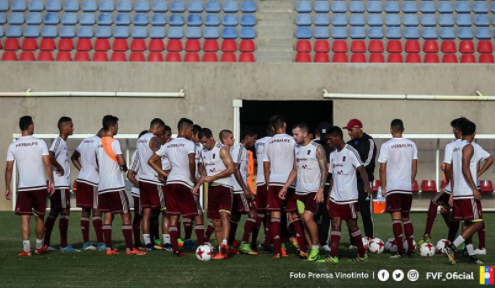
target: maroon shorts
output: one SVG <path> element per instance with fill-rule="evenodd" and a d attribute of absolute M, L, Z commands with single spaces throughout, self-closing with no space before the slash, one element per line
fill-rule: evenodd
<path fill-rule="evenodd" d="M 304 209 L 313 213 L 317 213 L 316 212 L 318 205 L 315 199 L 316 195 L 316 192 L 311 192 L 313 193 L 301 194 L 295 194 L 295 199 L 303 203 L 305 207 L 304 208 Z"/>
<path fill-rule="evenodd" d="M 44 215 L 46 208 L 46 198 L 48 194 L 47 189 L 41 189 L 37 190 L 32 190 L 17 192 L 16 199 L 15 214 L 20 215 L 33 215 L 33 211 L 39 215 Z"/>
<path fill-rule="evenodd" d="M 143 214 L 143 210 L 141 206 L 140 199 L 140 197 L 133 196 L 134 206 L 134 215 L 137 216 L 142 216 Z"/>
<path fill-rule="evenodd" d="M 461 199 L 457 200 L 454 200 L 454 204 L 453 213 L 455 221 L 470 221 L 483 219 L 481 202 L 478 202 L 473 199 Z"/>
<path fill-rule="evenodd" d="M 357 202 L 344 204 L 338 204 L 332 201 L 329 201 L 328 207 L 329 215 L 330 218 L 340 218 L 345 221 L 348 220 L 353 219 L 357 219 L 358 217 L 358 209 Z"/>
<path fill-rule="evenodd" d="M 241 193 L 236 193 L 238 194 L 233 194 L 233 203 L 232 210 L 233 212 L 242 213 L 247 213 L 250 211 L 257 210 L 256 205 L 252 198 L 247 199 L 243 192 Z"/>
<path fill-rule="evenodd" d="M 97 199 L 98 191 L 97 186 L 93 186 L 86 183 L 77 181 L 76 200 L 76 207 L 87 208 L 96 209 L 97 207 Z"/>
<path fill-rule="evenodd" d="M 227 187 L 223 186 L 212 186 L 210 185 L 208 189 L 208 210 L 207 217 L 211 219 L 220 219 L 220 212 L 226 212 L 230 213 L 232 209 L 232 196 L 231 189 Z"/>
<path fill-rule="evenodd" d="M 120 214 L 124 213 L 128 213 L 130 212 L 128 199 L 124 190 L 115 192 L 109 192 L 102 194 L 98 194 L 98 210 L 104 213 Z"/>
<path fill-rule="evenodd" d="M 435 204 L 444 207 L 444 208 L 449 210 L 453 208 L 449 203 L 450 194 L 446 193 L 436 193 L 436 194 L 431 201 Z"/>
<path fill-rule="evenodd" d="M 264 185 L 259 185 L 257 186 L 256 197 L 256 203 L 257 211 L 263 212 L 264 211 L 265 211 L 267 203 L 267 196 L 268 192 L 267 190 L 267 186 L 266 184 Z"/>
<path fill-rule="evenodd" d="M 150 208 L 154 209 L 159 208 L 165 208 L 165 205 L 164 186 L 160 184 L 152 184 L 142 181 L 139 182 L 140 195 L 140 199 L 142 208 Z"/>
<path fill-rule="evenodd" d="M 56 189 L 54 193 L 50 197 L 50 208 L 53 209 L 70 209 L 70 190 L 68 189 Z"/>
<path fill-rule="evenodd" d="M 278 195 L 283 186 L 268 186 L 268 193 L 266 211 L 279 211 L 284 207 L 286 212 L 297 212 L 297 205 L 295 197 L 295 188 L 290 188 L 288 189 L 284 199 L 280 199 Z"/>
<path fill-rule="evenodd" d="M 166 189 L 167 193 L 165 194 L 166 198 L 167 208 L 167 213 L 173 215 L 178 215 L 182 214 L 183 217 L 187 217 L 196 216 L 200 214 L 201 207 L 197 205 L 196 201 L 191 188 L 181 184 L 167 184 Z"/>
<path fill-rule="evenodd" d="M 386 196 L 386 207 L 385 212 L 390 213 L 396 212 L 400 212 L 404 215 L 405 215 L 409 214 L 411 209 L 412 203 L 412 195 L 410 194 L 392 194 Z"/>

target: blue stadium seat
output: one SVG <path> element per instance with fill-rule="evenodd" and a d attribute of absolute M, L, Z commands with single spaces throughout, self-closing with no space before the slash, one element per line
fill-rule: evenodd
<path fill-rule="evenodd" d="M 347 29 L 344 27 L 333 27 L 332 30 L 332 38 L 335 39 L 347 39 Z"/>
<path fill-rule="evenodd" d="M 332 18 L 332 25 L 335 26 L 347 26 L 347 18 L 346 14 L 334 14 Z"/>
<path fill-rule="evenodd" d="M 330 25 L 330 21 L 328 15 L 329 14 L 321 14 L 319 13 L 315 15 L 315 17 L 314 22 L 316 26 L 328 26 Z"/>
<path fill-rule="evenodd" d="M 383 24 L 382 15 L 378 14 L 369 14 L 368 17 L 368 25 L 372 27 L 375 26 L 383 26 Z"/>
<path fill-rule="evenodd" d="M 463 27 L 458 29 L 458 38 L 462 40 L 470 40 L 474 38 L 473 32 L 471 28 L 465 27 Z"/>
<path fill-rule="evenodd" d="M 0 38 L 4 36 L 4 33 L 3 26 L 0 26 Z"/>
<path fill-rule="evenodd" d="M 330 6 L 328 1 L 316 1 L 315 4 L 315 12 L 320 13 L 328 13 L 330 10 Z"/>
<path fill-rule="evenodd" d="M 220 19 L 218 15 L 214 14 L 207 14 L 205 18 L 205 25 L 208 26 L 212 27 L 216 27 L 220 25 Z"/>
<path fill-rule="evenodd" d="M 491 5 L 491 12 L 494 13 L 495 13 L 495 2 L 492 2 Z"/>
<path fill-rule="evenodd" d="M 423 28 L 422 34 L 422 38 L 429 40 L 434 40 L 438 39 L 438 36 L 436 28 Z"/>
<path fill-rule="evenodd" d="M 400 15 L 396 14 L 387 14 L 386 17 L 386 21 L 385 21 L 387 26 L 392 27 L 400 27 L 401 23 Z"/>
<path fill-rule="evenodd" d="M 362 1 L 351 1 L 350 4 L 350 11 L 353 13 L 364 13 L 365 9 L 364 2 Z"/>
<path fill-rule="evenodd" d="M 298 1 L 296 5 L 296 11 L 299 13 L 310 13 L 312 11 L 311 2 L 309 1 Z"/>
<path fill-rule="evenodd" d="M 418 9 L 416 1 L 404 1 L 403 4 L 403 12 L 406 13 L 417 13 L 418 11 Z"/>
<path fill-rule="evenodd" d="M 86 25 L 90 26 L 94 25 L 96 21 L 95 20 L 95 14 L 91 13 L 82 13 L 80 19 L 80 24 L 82 25 Z"/>
<path fill-rule="evenodd" d="M 253 1 L 247 0 L 243 0 L 241 6 L 241 12 L 246 13 L 253 13 L 257 11 L 256 3 Z"/>
<path fill-rule="evenodd" d="M 118 39 L 125 39 L 129 38 L 130 34 L 129 28 L 127 27 L 119 26 L 115 28 L 114 33 L 114 37 Z M 106 38 L 104 37 L 98 37 L 98 33 L 99 29 L 97 31 L 97 38 Z M 106 28 L 108 27 L 103 27 Z"/>
<path fill-rule="evenodd" d="M 82 5 L 82 11 L 85 12 L 93 12 L 97 11 L 97 4 L 96 0 L 84 0 L 83 4 Z"/>
<path fill-rule="evenodd" d="M 25 30 L 24 31 L 24 37 L 27 38 L 38 38 L 40 34 L 39 27 L 40 26 L 26 26 Z"/>
<path fill-rule="evenodd" d="M 351 31 L 350 35 L 351 39 L 365 39 L 366 37 L 366 32 L 364 27 L 351 27 Z"/>
<path fill-rule="evenodd" d="M 385 12 L 388 13 L 398 13 L 400 12 L 400 8 L 399 1 L 386 1 L 385 4 Z"/>
<path fill-rule="evenodd" d="M 63 38 L 74 38 L 76 35 L 75 31 L 75 27 L 73 26 L 62 26 L 60 30 L 60 37 Z"/>
<path fill-rule="evenodd" d="M 44 24 L 47 25 L 58 25 L 60 22 L 59 14 L 55 13 L 46 13 L 44 19 Z"/>
<path fill-rule="evenodd" d="M 165 26 L 167 22 L 166 17 L 164 14 L 153 14 L 151 22 L 152 26 Z"/>
<path fill-rule="evenodd" d="M 471 12 L 470 3 L 467 1 L 457 1 L 456 6 L 456 12 L 459 13 L 469 13 Z"/>
<path fill-rule="evenodd" d="M 53 26 L 44 26 L 42 32 L 42 37 L 45 38 L 56 38 L 58 35 L 57 27 Z"/>
<path fill-rule="evenodd" d="M 436 11 L 435 2 L 431 1 L 422 1 L 421 4 L 421 12 L 424 13 L 435 13 Z"/>
<path fill-rule="evenodd" d="M 221 5 L 219 1 L 215 0 L 210 0 L 206 2 L 206 5 L 205 10 L 209 13 L 219 13 L 221 10 Z M 213 39 L 212 37 L 211 39 Z"/>
<path fill-rule="evenodd" d="M 15 12 L 17 13 L 11 13 L 9 17 L 9 24 L 14 25 L 20 25 L 24 24 L 24 15 L 23 13 L 19 13 Z"/>
<path fill-rule="evenodd" d="M 296 31 L 296 38 L 299 39 L 311 39 L 312 37 L 312 35 L 311 28 L 307 27 L 298 27 Z"/>
<path fill-rule="evenodd" d="M 78 32 L 78 37 L 80 38 L 84 38 L 89 39 L 93 38 L 93 28 L 88 26 L 80 26 Z"/>
<path fill-rule="evenodd" d="M 79 2 L 76 0 L 66 0 L 64 6 L 64 11 L 67 12 L 78 12 L 80 8 L 79 7 Z"/>
<path fill-rule="evenodd" d="M 488 13 L 488 6 L 486 1 L 475 1 L 473 5 L 473 11 L 478 14 L 484 14 Z"/>
<path fill-rule="evenodd" d="M 12 5 L 12 12 L 23 12 L 27 10 L 27 5 L 25 0 L 14 0 L 11 5 Z M 8 30 L 7 33 L 8 35 Z"/>
<path fill-rule="evenodd" d="M 125 13 L 121 13 L 116 16 L 116 20 L 115 22 L 117 26 L 129 26 L 131 22 L 131 19 L 130 14 Z"/>
<path fill-rule="evenodd" d="M 32 12 L 41 12 L 45 9 L 43 0 L 31 0 L 30 4 L 29 5 L 29 11 Z"/>
<path fill-rule="evenodd" d="M 228 27 L 224 27 L 222 31 L 222 38 L 225 39 L 237 39 L 237 30 L 236 28 Z"/>
<path fill-rule="evenodd" d="M 296 20 L 296 24 L 299 26 L 310 26 L 312 25 L 312 21 L 311 16 L 310 14 L 298 14 Z"/>
<path fill-rule="evenodd" d="M 381 13 L 382 11 L 382 5 L 380 1 L 369 1 L 367 7 L 368 12 L 371 13 Z"/>
<path fill-rule="evenodd" d="M 113 0 L 102 0 L 100 3 L 99 10 L 102 12 L 113 12 L 115 9 Z"/>
<path fill-rule="evenodd" d="M 197 14 L 189 14 L 187 20 L 187 24 L 188 26 L 197 27 L 202 26 L 203 24 L 202 16 Z M 236 20 L 237 22 L 237 19 Z"/>
<path fill-rule="evenodd" d="M 330 37 L 329 29 L 326 27 L 316 27 L 314 31 L 314 37 L 317 39 L 329 39 Z"/>
<path fill-rule="evenodd" d="M 455 33 L 453 28 L 449 27 L 442 27 L 440 31 L 440 38 L 444 40 L 454 40 L 455 38 Z"/>
<path fill-rule="evenodd" d="M 486 27 L 481 27 L 476 29 L 476 38 L 482 40 L 489 40 L 491 39 L 491 35 L 490 28 Z"/>
<path fill-rule="evenodd" d="M 147 37 L 147 28 L 145 27 L 134 27 L 132 33 L 132 38 L 137 39 L 146 39 Z"/>
<path fill-rule="evenodd" d="M 183 26 L 184 24 L 184 20 L 183 15 L 179 14 L 172 14 L 169 19 L 169 24 L 172 26 Z"/>
<path fill-rule="evenodd" d="M 199 13 L 203 12 L 204 8 L 203 7 L 203 2 L 198 0 L 191 0 L 193 1 L 189 1 L 188 6 L 188 12 L 193 13 Z"/>
<path fill-rule="evenodd" d="M 185 12 L 186 8 L 185 6 L 185 2 L 184 1 L 180 1 L 174 0 L 176 1 L 171 2 L 171 6 L 170 8 L 171 12 L 176 13 L 181 13 Z M 169 32 L 169 36 L 170 38 L 170 34 Z M 182 36 L 183 38 L 183 33 Z M 173 36 L 175 36 L 174 34 Z"/>
<path fill-rule="evenodd" d="M 102 26 L 104 27 L 98 27 L 96 33 L 96 37 L 98 38 L 102 38 L 107 39 L 111 37 L 112 37 L 112 31 L 110 27 Z M 122 27 L 116 27 L 119 28 L 124 28 Z M 125 28 L 127 28 L 126 26 Z"/>
<path fill-rule="evenodd" d="M 227 14 L 223 16 L 223 26 L 230 27 L 235 27 L 239 24 L 238 23 L 237 15 L 233 15 Z"/>
<path fill-rule="evenodd" d="M 133 8 L 132 7 L 132 1 L 130 0 L 119 0 L 117 4 L 117 11 L 120 12 L 131 12 Z"/>
<path fill-rule="evenodd" d="M 137 26 L 147 26 L 149 23 L 149 18 L 148 14 L 144 14 L 138 13 L 139 14 L 135 14 L 133 23 Z"/>
<path fill-rule="evenodd" d="M 206 27 L 204 30 L 204 38 L 207 39 L 218 39 L 219 37 L 219 31 L 218 27 Z"/>
<path fill-rule="evenodd" d="M 407 27 L 417 27 L 418 25 L 418 19 L 417 14 L 408 14 L 404 15 L 404 25 Z"/>
<path fill-rule="evenodd" d="M 112 14 L 108 13 L 103 13 L 98 16 L 98 25 L 103 26 L 109 26 L 113 24 L 113 19 Z"/>
<path fill-rule="evenodd" d="M 436 15 L 434 14 L 423 14 L 421 20 L 421 25 L 425 27 L 435 27 L 436 25 Z"/>
<path fill-rule="evenodd" d="M 241 16 L 241 21 L 240 19 L 241 26 L 246 27 L 251 27 L 255 26 L 256 22 L 256 19 L 254 15 L 252 14 L 245 14 Z M 316 16 L 315 18 L 315 23 L 316 21 Z"/>
<path fill-rule="evenodd" d="M 368 31 L 368 37 L 371 39 L 383 39 L 384 35 L 383 29 L 380 27 L 370 27 Z M 396 29 L 394 28 L 388 28 L 387 32 L 391 29 Z"/>
<path fill-rule="evenodd" d="M 158 13 L 168 12 L 168 8 L 167 1 L 163 0 L 155 0 L 153 3 L 153 12 Z M 164 35 L 165 35 L 165 33 L 162 34 Z M 161 34 L 159 35 L 160 37 L 161 35 Z M 164 38 L 166 36 L 162 37 Z"/>
<path fill-rule="evenodd" d="M 404 31 L 404 37 L 407 39 L 419 39 L 420 37 L 419 29 L 416 27 L 406 27 Z"/>
<path fill-rule="evenodd" d="M 495 14 L 492 19 L 492 24 L 495 25 Z"/>
<path fill-rule="evenodd" d="M 161 39 L 165 38 L 166 34 L 165 32 L 165 28 L 161 27 L 151 27 L 150 32 L 150 38 L 153 39 Z"/>
<path fill-rule="evenodd" d="M 475 15 L 475 25 L 479 27 L 488 27 L 490 24 L 490 20 L 488 15 L 484 14 L 479 14 L 481 15 Z"/>
<path fill-rule="evenodd" d="M 6 22 L 7 24 L 6 15 L 5 13 L 0 13 L 0 25 L 4 25 Z M 39 15 L 39 19 L 41 22 L 41 15 Z M 35 25 L 37 25 L 41 23 L 40 21 L 38 24 Z M 29 19 L 29 14 L 28 16 L 28 21 Z"/>
<path fill-rule="evenodd" d="M 6 0 L 0 0 L 0 12 L 7 12 L 9 9 L 9 2 Z"/>
<path fill-rule="evenodd" d="M 365 24 L 365 19 L 363 14 L 351 14 L 350 18 L 350 22 L 351 26 L 364 26 Z"/>
<path fill-rule="evenodd" d="M 471 15 L 469 14 L 458 14 L 457 19 L 457 25 L 461 27 L 471 27 L 472 25 L 471 19 Z"/>
<path fill-rule="evenodd" d="M 439 22 L 440 26 L 445 27 L 453 27 L 454 25 L 454 19 L 453 14 L 440 14 L 439 18 Z"/>
<path fill-rule="evenodd" d="M 8 38 L 18 38 L 22 37 L 22 27 L 20 26 L 8 26 L 6 34 L 7 39 Z M 56 27 L 50 26 L 46 26 L 49 28 L 54 28 Z M 56 33 L 56 28 L 55 31 Z M 54 38 L 53 36 L 52 38 Z"/>
<path fill-rule="evenodd" d="M 240 33 L 240 38 L 243 39 L 254 39 L 256 34 L 254 28 L 250 27 L 242 27 Z"/>
<path fill-rule="evenodd" d="M 441 13 L 453 13 L 453 7 L 452 2 L 448 1 L 440 1 L 438 5 L 438 11 Z"/>
<path fill-rule="evenodd" d="M 199 27 L 188 27 L 186 31 L 186 38 L 189 39 L 200 39 L 202 37 L 201 32 L 201 28 Z"/>
<path fill-rule="evenodd" d="M 76 13 L 66 13 L 63 15 L 62 24 L 65 25 L 76 25 L 78 21 Z"/>
<path fill-rule="evenodd" d="M 237 13 L 239 9 L 238 5 L 237 0 L 226 0 L 224 3 L 223 7 L 223 11 L 226 13 Z"/>
<path fill-rule="evenodd" d="M 346 1 L 333 1 L 332 4 L 332 12 L 337 13 L 346 13 L 347 11 Z"/>
<path fill-rule="evenodd" d="M 148 0 L 138 0 L 135 4 L 135 11 L 141 13 L 148 13 L 151 9 L 150 4 Z"/>
<path fill-rule="evenodd" d="M 42 18 L 41 13 L 35 12 L 28 14 L 26 22 L 29 25 L 40 25 L 42 22 Z M 0 24 L 5 24 L 5 21 L 2 22 L 0 19 Z M 3 15 L 5 19 L 5 14 L 3 14 Z M 76 20 L 77 22 L 77 17 Z"/>

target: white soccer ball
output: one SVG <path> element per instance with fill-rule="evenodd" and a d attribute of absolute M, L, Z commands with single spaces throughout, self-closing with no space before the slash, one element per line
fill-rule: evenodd
<path fill-rule="evenodd" d="M 437 253 L 441 253 L 443 252 L 443 248 L 446 246 L 450 245 L 452 243 L 448 240 L 446 239 L 442 239 L 438 241 L 436 245 L 436 251 Z"/>
<path fill-rule="evenodd" d="M 363 246 L 366 252 L 368 249 L 368 247 L 370 239 L 369 237 L 364 237 L 362 238 Z"/>
<path fill-rule="evenodd" d="M 389 238 L 385 244 L 385 251 L 387 251 L 391 253 L 396 253 L 398 252 L 398 248 L 397 247 L 395 238 Z"/>
<path fill-rule="evenodd" d="M 424 257 L 430 257 L 435 255 L 436 249 L 434 245 L 430 243 L 423 243 L 419 248 L 419 254 Z"/>
<path fill-rule="evenodd" d="M 407 239 L 403 241 L 403 243 L 404 251 L 408 251 L 409 250 L 409 246 L 407 240 Z M 411 250 L 414 252 L 416 250 L 417 246 L 416 242 L 413 238 L 413 246 Z"/>
<path fill-rule="evenodd" d="M 196 249 L 196 253 L 195 253 L 198 260 L 203 261 L 210 261 L 213 256 L 213 252 L 211 248 L 207 245 L 201 245 Z"/>
<path fill-rule="evenodd" d="M 371 239 L 368 245 L 368 251 L 373 254 L 379 254 L 383 253 L 385 246 L 385 245 L 381 239 L 377 238 L 372 238 L 374 239 Z"/>

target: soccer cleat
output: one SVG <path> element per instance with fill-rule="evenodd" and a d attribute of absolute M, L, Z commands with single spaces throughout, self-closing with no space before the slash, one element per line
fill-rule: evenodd
<path fill-rule="evenodd" d="M 250 246 L 253 251 L 258 252 L 258 247 L 256 243 L 251 243 Z"/>
<path fill-rule="evenodd" d="M 281 247 L 281 256 L 284 257 L 289 257 L 289 255 L 287 253 L 286 249 L 283 247 Z"/>
<path fill-rule="evenodd" d="M 19 257 L 29 256 L 28 257 L 32 256 L 31 251 L 26 251 L 22 250 L 19 254 L 16 255 Z"/>
<path fill-rule="evenodd" d="M 56 248 L 50 245 L 48 245 L 47 251 L 58 251 Z"/>
<path fill-rule="evenodd" d="M 239 251 L 244 254 L 251 255 L 257 255 L 257 252 L 253 251 L 251 248 L 250 244 L 246 243 L 244 243 L 239 246 Z"/>
<path fill-rule="evenodd" d="M 92 242 L 86 242 L 85 244 L 84 242 L 82 249 L 85 251 L 89 250 L 93 251 L 98 249 L 90 243 Z"/>
<path fill-rule="evenodd" d="M 348 262 L 368 262 L 368 256 L 365 252 L 364 257 L 360 257 L 358 256 L 354 258 L 348 259 Z"/>
<path fill-rule="evenodd" d="M 212 257 L 213 260 L 221 260 L 228 259 L 228 255 L 220 253 L 219 251 L 215 256 Z"/>
<path fill-rule="evenodd" d="M 279 253 L 276 254 L 275 253 L 272 259 L 281 259 L 281 254 Z"/>
<path fill-rule="evenodd" d="M 454 253 L 454 249 L 449 246 L 445 246 L 441 252 L 447 256 L 449 260 L 452 265 L 456 265 L 455 255 Z"/>
<path fill-rule="evenodd" d="M 177 243 L 178 241 L 178 246 L 181 247 L 185 246 L 184 245 L 184 243 L 182 239 L 180 238 L 178 238 Z"/>
<path fill-rule="evenodd" d="M 333 257 L 329 255 L 325 258 L 324 259 L 316 260 L 316 262 L 321 263 L 339 263 L 339 261 L 338 257 Z"/>
<path fill-rule="evenodd" d="M 297 249 L 299 249 L 300 248 L 297 238 L 293 237 L 292 236 L 289 240 L 290 243 Z"/>
<path fill-rule="evenodd" d="M 163 245 L 162 248 L 164 250 L 169 252 L 173 251 L 173 248 L 172 244 L 168 243 L 167 243 Z"/>
<path fill-rule="evenodd" d="M 487 253 L 486 248 L 481 248 L 483 249 L 475 249 L 475 255 L 486 255 Z"/>
<path fill-rule="evenodd" d="M 270 246 L 263 246 L 263 250 L 262 253 L 265 254 L 273 254 L 274 251 L 273 250 Z"/>
<path fill-rule="evenodd" d="M 98 251 L 106 251 L 107 247 L 105 243 L 97 243 L 97 247 L 96 247 Z"/>
<path fill-rule="evenodd" d="M 231 255 L 240 255 L 240 252 L 232 245 L 227 246 L 229 247 L 228 254 Z"/>
<path fill-rule="evenodd" d="M 240 245 L 236 240 L 234 240 L 232 246 L 236 247 L 234 248 L 237 249 L 241 246 Z"/>
<path fill-rule="evenodd" d="M 328 252 L 332 251 L 331 250 L 331 248 L 327 245 L 325 245 L 321 247 L 322 250 Z"/>
<path fill-rule="evenodd" d="M 60 247 L 60 251 L 63 252 L 80 252 L 80 250 L 75 249 L 70 245 L 69 245 L 65 247 Z"/>
<path fill-rule="evenodd" d="M 186 239 L 188 240 L 185 240 L 184 244 L 184 248 L 191 249 L 193 249 L 195 247 L 194 242 L 190 239 Z"/>
<path fill-rule="evenodd" d="M 219 251 L 219 253 L 224 254 L 222 255 L 227 255 L 229 251 L 229 246 L 225 244 L 221 244 Z"/>
<path fill-rule="evenodd" d="M 319 259 L 320 253 L 319 249 L 312 249 L 308 258 L 307 261 L 315 261 Z"/>
<path fill-rule="evenodd" d="M 425 243 L 431 243 L 431 239 L 430 235 L 426 234 L 422 237 L 421 238 L 417 244 L 418 247 Z"/>
<path fill-rule="evenodd" d="M 184 252 L 179 250 L 180 251 L 174 251 L 173 255 L 175 256 L 173 257 L 185 257 L 187 256 Z"/>
<path fill-rule="evenodd" d="M 132 250 L 128 248 L 126 250 L 126 255 L 133 255 L 142 256 L 146 255 L 146 252 L 138 250 L 139 249 L 133 248 Z"/>
<path fill-rule="evenodd" d="M 474 256 L 470 256 L 469 258 L 469 262 L 470 264 L 483 265 L 484 263 L 484 262 L 480 260 L 476 257 Z"/>
<path fill-rule="evenodd" d="M 155 245 L 150 244 L 146 244 L 145 246 L 145 250 L 148 251 L 154 251 L 158 250 L 153 246 Z"/>
<path fill-rule="evenodd" d="M 133 247 L 139 250 L 145 250 L 145 247 L 140 243 L 138 243 Z"/>
<path fill-rule="evenodd" d="M 165 248 L 160 244 L 156 244 L 153 246 L 155 249 L 156 250 L 162 250 Z"/>
<path fill-rule="evenodd" d="M 352 250 L 357 250 L 357 246 L 353 245 L 350 245 L 349 248 L 349 250 L 354 251 Z"/>
<path fill-rule="evenodd" d="M 106 251 L 106 255 L 117 255 L 119 254 L 117 250 L 112 248 L 107 248 Z"/>
<path fill-rule="evenodd" d="M 48 251 L 48 247 L 47 245 L 43 245 L 41 248 L 33 250 L 35 251 L 33 252 L 37 255 L 39 255 L 43 253 Z"/>
<path fill-rule="evenodd" d="M 304 260 L 308 259 L 309 255 L 305 252 L 301 251 L 299 251 L 299 257 L 300 259 L 304 259 Z"/>
<path fill-rule="evenodd" d="M 397 259 L 404 258 L 406 257 L 406 253 L 405 252 L 401 253 L 399 253 L 399 252 L 389 257 L 391 259 Z"/>

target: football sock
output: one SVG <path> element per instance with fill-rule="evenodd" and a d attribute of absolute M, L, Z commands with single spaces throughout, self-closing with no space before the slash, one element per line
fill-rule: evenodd
<path fill-rule="evenodd" d="M 413 225 L 410 220 L 403 222 L 404 226 L 404 233 L 408 243 L 409 251 L 413 251 L 414 253 L 414 250 L 412 250 L 412 247 L 414 247 L 413 238 L 414 240 L 414 230 Z"/>
<path fill-rule="evenodd" d="M 112 237 L 112 226 L 110 225 L 104 225 L 102 229 L 103 230 L 104 240 L 108 250 L 112 248 L 111 235 Z"/>
<path fill-rule="evenodd" d="M 60 237 L 60 243 L 61 247 L 66 247 L 68 244 L 67 239 L 69 220 L 69 215 L 60 215 L 59 223 Z"/>
<path fill-rule="evenodd" d="M 330 234 L 331 234 L 331 249 L 330 256 L 333 257 L 337 257 L 338 253 L 338 249 L 341 237 L 341 231 L 339 230 L 332 230 Z"/>
<path fill-rule="evenodd" d="M 245 223 L 244 230 L 244 234 L 242 239 L 242 243 L 247 243 L 249 240 L 251 234 L 256 225 L 256 219 L 249 217 L 248 217 Z"/>
<path fill-rule="evenodd" d="M 262 223 L 265 216 L 265 214 L 258 214 L 257 218 L 256 219 L 256 225 L 253 230 L 252 233 L 252 243 L 257 243 L 257 240 L 259 232 L 261 228 Z"/>
<path fill-rule="evenodd" d="M 230 222 L 230 230 L 229 234 L 228 243 L 232 245 L 235 240 L 236 233 L 238 224 L 240 222 L 231 219 Z"/>
<path fill-rule="evenodd" d="M 280 235 L 281 227 L 281 219 L 272 217 L 271 220 L 271 235 L 273 239 L 274 249 L 274 253 L 277 254 L 281 253 L 281 239 Z"/>
<path fill-rule="evenodd" d="M 459 221 L 450 221 L 448 236 L 448 240 L 451 242 L 453 242 L 457 233 L 459 229 L 460 223 Z"/>
<path fill-rule="evenodd" d="M 144 244 L 147 245 L 151 244 L 151 239 L 150 234 L 143 234 Z"/>
<path fill-rule="evenodd" d="M 81 218 L 80 222 L 83 239 L 83 241 L 84 243 L 89 242 L 89 218 L 85 217 L 81 217 Z"/>
<path fill-rule="evenodd" d="M 195 225 L 195 231 L 198 243 L 198 245 L 204 245 L 205 241 L 204 240 L 203 234 L 204 236 L 204 225 Z"/>
<path fill-rule="evenodd" d="M 467 243 L 466 248 L 468 252 L 469 256 L 475 256 L 474 248 L 473 244 L 468 244 Z"/>
<path fill-rule="evenodd" d="M 30 252 L 30 241 L 28 240 L 24 240 L 23 243 L 23 250 L 26 252 Z"/>
<path fill-rule="evenodd" d="M 486 245 L 486 236 L 485 231 L 486 233 L 486 227 L 484 222 L 483 221 L 482 227 L 478 232 L 479 241 L 479 245 L 478 248 L 481 249 L 485 249 Z"/>
<path fill-rule="evenodd" d="M 49 214 L 45 223 L 44 243 L 44 244 L 49 246 L 50 244 L 50 240 L 56 218 L 56 217 L 53 216 Z"/>
<path fill-rule="evenodd" d="M 43 244 L 43 239 L 36 239 L 36 249 L 41 249 Z"/>
<path fill-rule="evenodd" d="M 432 228 L 437 214 L 437 211 L 438 205 L 432 202 L 431 200 L 428 210 L 427 215 L 427 219 L 424 235 L 426 234 L 431 235 Z"/>
<path fill-rule="evenodd" d="M 131 250 L 133 250 L 132 239 L 132 234 L 133 230 L 132 225 L 128 224 L 129 225 L 122 225 L 122 230 L 127 248 Z"/>
<path fill-rule="evenodd" d="M 185 239 L 191 239 L 193 227 L 192 224 L 192 219 L 186 218 L 183 219 L 183 223 L 185 234 Z"/>
<path fill-rule="evenodd" d="M 171 239 L 170 234 L 162 234 L 163 244 L 171 244 Z"/>
<path fill-rule="evenodd" d="M 264 246 L 267 247 L 272 243 L 271 228 L 270 230 L 271 224 L 271 216 L 269 215 L 267 215 L 265 219 L 264 225 L 265 229 L 265 237 Z"/>
<path fill-rule="evenodd" d="M 364 257 L 366 252 L 363 245 L 362 237 L 361 233 L 359 229 L 355 229 L 357 230 L 351 230 L 351 237 L 352 237 L 357 248 L 359 257 Z"/>
<path fill-rule="evenodd" d="M 465 240 L 460 234 L 455 241 L 454 240 L 453 244 L 455 247 L 459 247 L 461 244 L 465 242 Z"/>
<path fill-rule="evenodd" d="M 169 228 L 170 235 L 173 248 L 174 253 L 175 252 L 179 251 L 178 240 L 178 229 L 176 225 L 170 225 Z"/>
<path fill-rule="evenodd" d="M 140 228 L 141 220 L 142 220 L 140 216 L 136 213 L 135 213 L 132 226 L 133 229 L 134 239 L 135 244 L 140 244 L 141 242 L 141 226 Z"/>
<path fill-rule="evenodd" d="M 100 216 L 93 216 L 92 220 L 94 229 L 96 234 L 98 244 L 99 243 L 103 243 L 104 241 L 102 229 L 103 224 L 102 221 L 102 217 Z"/>
<path fill-rule="evenodd" d="M 402 226 L 402 221 L 400 220 L 393 220 L 393 230 L 394 236 L 396 240 L 396 243 L 398 250 L 399 253 L 404 253 L 403 241 Z"/>
<path fill-rule="evenodd" d="M 297 238 L 300 250 L 305 253 L 307 249 L 306 244 L 305 236 L 304 231 L 303 224 L 300 218 L 296 217 L 298 218 L 294 218 L 293 224 L 294 230 L 294 236 Z"/>

